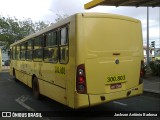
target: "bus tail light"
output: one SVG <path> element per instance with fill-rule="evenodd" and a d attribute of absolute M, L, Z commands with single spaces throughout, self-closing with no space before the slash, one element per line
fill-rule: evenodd
<path fill-rule="evenodd" d="M 140 72 L 139 84 L 143 83 L 143 78 L 145 73 L 144 68 L 144 61 L 142 59 L 141 63 Z"/>
<path fill-rule="evenodd" d="M 86 81 L 85 68 L 84 64 L 82 64 L 77 67 L 76 81 L 76 89 L 78 93 L 85 94 L 87 91 L 86 85 Z"/>

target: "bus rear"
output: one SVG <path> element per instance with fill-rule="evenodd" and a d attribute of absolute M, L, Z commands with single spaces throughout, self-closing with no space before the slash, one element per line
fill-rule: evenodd
<path fill-rule="evenodd" d="M 75 104 L 76 108 L 84 106 L 91 106 L 118 99 L 126 98 L 132 96 L 142 94 L 143 90 L 143 82 L 141 76 L 140 76 L 143 65 L 143 51 L 141 25 L 140 21 L 135 19 L 123 16 L 107 14 L 97 14 L 93 13 L 91 14 L 79 14 L 77 21 L 78 34 L 77 37 L 77 58 L 76 62 L 77 66 L 76 81 L 76 91 L 77 101 Z"/>

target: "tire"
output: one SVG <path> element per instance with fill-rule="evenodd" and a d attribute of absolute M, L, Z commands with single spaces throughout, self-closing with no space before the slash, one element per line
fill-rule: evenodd
<path fill-rule="evenodd" d="M 33 97 L 38 100 L 39 98 L 40 100 L 40 93 L 38 80 L 35 76 L 33 79 L 32 86 L 33 93 Z"/>
<path fill-rule="evenodd" d="M 16 77 L 15 69 L 13 69 L 13 73 L 14 79 L 15 82 L 19 82 L 19 81 Z"/>

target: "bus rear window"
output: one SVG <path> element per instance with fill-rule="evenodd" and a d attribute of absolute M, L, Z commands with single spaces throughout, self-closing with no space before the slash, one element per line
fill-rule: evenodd
<path fill-rule="evenodd" d="M 103 20 L 102 18 L 94 18 L 98 20 L 96 20 L 92 21 L 94 19 L 88 19 L 86 18 L 84 26 L 85 28 L 85 41 L 87 41 L 87 46 L 89 50 L 94 51 L 111 51 L 115 50 L 122 51 L 133 51 L 137 50 L 140 46 L 139 42 L 140 42 L 141 38 L 138 25 L 137 23 L 129 21 L 117 19 L 105 18 L 103 18 L 107 20 Z M 96 21 L 96 23 L 94 22 Z"/>

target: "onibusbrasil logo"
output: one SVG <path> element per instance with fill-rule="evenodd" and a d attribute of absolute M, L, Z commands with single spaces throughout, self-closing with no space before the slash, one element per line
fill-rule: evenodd
<path fill-rule="evenodd" d="M 38 112 L 2 112 L 1 117 L 42 117 L 42 114 Z"/>

